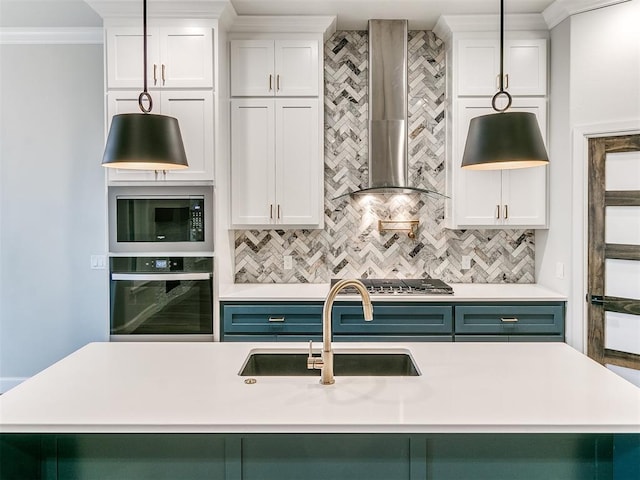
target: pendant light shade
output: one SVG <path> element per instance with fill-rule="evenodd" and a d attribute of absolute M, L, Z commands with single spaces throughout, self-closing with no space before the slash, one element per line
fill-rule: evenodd
<path fill-rule="evenodd" d="M 491 104 L 493 108 L 497 113 L 479 116 L 471 119 L 462 161 L 461 168 L 479 170 L 513 169 L 546 165 L 549 161 L 535 113 L 525 112 L 507 112 L 512 102 L 512 96 L 504 89 L 504 0 L 500 0 L 500 58 L 499 91 L 493 96 Z M 506 105 L 502 108 L 498 108 L 497 103 L 501 96 L 506 97 Z"/>
<path fill-rule="evenodd" d="M 147 72 L 147 0 L 143 0 L 143 30 L 142 34 L 143 42 L 143 91 L 138 98 L 138 106 L 143 113 L 135 114 L 120 114 L 113 117 L 103 157 L 102 165 L 106 167 L 136 170 L 150 170 L 163 171 L 189 168 L 177 118 L 162 115 L 150 114 L 154 103 L 148 90 Z"/>
<path fill-rule="evenodd" d="M 124 169 L 147 170 L 165 170 L 186 169 L 188 165 L 183 143 L 177 119 L 173 117 L 144 113 L 138 114 L 121 114 L 113 117 L 102 162 L 103 166 Z"/>
<path fill-rule="evenodd" d="M 535 114 L 527 112 L 509 112 L 490 114 L 476 117 L 471 120 L 461 167 L 476 170 L 513 169 L 538 166 L 547 164 L 549 160 Z"/>

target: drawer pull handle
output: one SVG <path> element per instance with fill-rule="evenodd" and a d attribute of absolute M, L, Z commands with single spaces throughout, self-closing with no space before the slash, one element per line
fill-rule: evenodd
<path fill-rule="evenodd" d="M 269 317 L 268 321 L 271 322 L 283 322 L 285 321 L 285 317 L 283 316 L 281 317 Z"/>
<path fill-rule="evenodd" d="M 505 323 L 515 323 L 519 321 L 519 319 L 515 317 L 501 317 L 501 321 Z"/>

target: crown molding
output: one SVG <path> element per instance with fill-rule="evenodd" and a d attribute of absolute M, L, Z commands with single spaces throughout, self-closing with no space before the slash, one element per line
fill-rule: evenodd
<path fill-rule="evenodd" d="M 573 15 L 621 3 L 625 3 L 632 0 L 556 0 L 542 12 L 542 14 L 549 29 L 552 29 L 567 18 Z"/>
<path fill-rule="evenodd" d="M 217 19 L 221 17 L 227 8 L 232 7 L 228 0 L 155 0 L 148 4 L 147 14 L 149 18 L 178 18 L 201 19 Z M 142 9 L 140 0 L 85 0 L 87 4 L 103 18 L 116 18 L 141 17 Z"/>
<path fill-rule="evenodd" d="M 47 44 L 103 44 L 103 29 L 100 27 L 74 27 L 52 28 L 43 28 L 21 27 L 19 28 L 0 28 L 0 44 L 28 45 Z"/>
<path fill-rule="evenodd" d="M 486 15 L 444 15 L 439 18 L 432 31 L 439 37 L 443 39 L 449 38 L 453 33 L 466 32 L 493 32 L 498 31 L 500 22 L 499 15 L 488 14 Z M 505 31 L 524 31 L 548 30 L 547 24 L 541 14 L 507 14 L 505 17 Z"/>
<path fill-rule="evenodd" d="M 336 30 L 336 16 L 262 16 L 240 15 L 235 18 L 230 29 L 231 32 L 274 33 L 318 33 L 323 34 L 325 40 L 333 34 Z"/>

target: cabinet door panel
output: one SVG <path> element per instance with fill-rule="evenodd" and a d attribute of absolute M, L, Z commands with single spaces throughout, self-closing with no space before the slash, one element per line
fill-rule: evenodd
<path fill-rule="evenodd" d="M 162 95 L 162 113 L 178 119 L 189 166 L 186 170 L 167 171 L 167 179 L 176 180 L 180 179 L 193 180 L 213 180 L 214 151 L 213 130 L 213 95 L 211 91 L 183 91 L 170 93 L 165 91 Z"/>
<path fill-rule="evenodd" d="M 493 95 L 497 90 L 497 77 L 499 70 L 499 49 L 496 40 L 472 40 L 465 39 L 459 40 L 458 47 L 459 54 L 458 59 L 458 95 Z"/>
<path fill-rule="evenodd" d="M 546 227 L 547 196 L 546 171 L 547 167 L 538 167 L 510 170 L 474 171 L 460 168 L 470 121 L 477 116 L 495 113 L 490 105 L 490 99 L 461 99 L 458 103 L 459 125 L 458 136 L 456 140 L 456 156 L 453 160 L 454 191 L 452 195 L 454 223 L 457 227 L 472 226 L 497 227 L 511 226 L 534 227 Z M 514 98 L 512 107 L 508 111 L 536 113 L 541 126 L 546 125 L 546 104 L 544 99 L 532 98 Z M 541 127 L 542 136 L 546 138 L 545 128 Z"/>
<path fill-rule="evenodd" d="M 138 105 L 138 101 L 139 91 L 113 91 L 108 93 L 107 98 L 107 135 L 109 130 L 113 116 L 118 114 L 137 113 L 142 113 Z M 155 178 L 155 173 L 151 171 L 119 169 L 107 168 L 108 181 L 153 181 Z M 152 92 L 152 97 L 154 104 L 154 113 L 160 110 L 160 100 L 158 92 Z"/>
<path fill-rule="evenodd" d="M 314 40 L 277 40 L 275 46 L 276 96 L 318 96 L 318 86 L 319 82 L 318 75 L 318 42 Z"/>
<path fill-rule="evenodd" d="M 545 227 L 547 223 L 547 166 L 540 166 L 528 168 L 507 170 L 502 171 L 502 195 L 503 213 L 502 218 L 505 225 L 535 227 Z M 521 111 L 535 113 L 538 119 L 543 139 L 546 144 L 546 105 L 543 99 L 523 99 L 519 98 L 514 101 L 513 111 Z"/>
<path fill-rule="evenodd" d="M 278 223 L 290 225 L 317 224 L 320 220 L 321 208 L 318 202 L 322 179 L 322 163 L 319 157 L 318 132 L 318 106 L 315 100 L 281 99 L 276 102 L 276 198 Z"/>
<path fill-rule="evenodd" d="M 547 89 L 547 72 L 546 39 L 532 39 L 530 40 L 521 40 L 505 42 L 505 73 L 509 75 L 507 89 L 512 95 L 521 96 L 542 96 L 546 95 Z"/>
<path fill-rule="evenodd" d="M 190 28 L 162 28 L 160 38 L 160 86 L 171 88 L 209 88 L 213 87 L 212 29 L 194 27 Z"/>
<path fill-rule="evenodd" d="M 274 58 L 274 40 L 234 40 L 230 42 L 231 54 L 231 96 L 273 96 L 275 85 Z"/>
<path fill-rule="evenodd" d="M 237 225 L 269 224 L 274 221 L 275 197 L 274 186 L 275 182 L 274 111 L 274 101 L 269 99 L 254 99 L 250 100 L 233 100 L 231 106 L 232 127 L 231 131 L 232 217 L 232 223 Z"/>
<path fill-rule="evenodd" d="M 436 305 L 390 303 L 386 304 L 374 303 L 373 308 L 373 320 L 369 322 L 365 321 L 361 304 L 342 304 L 334 306 L 332 314 L 333 333 L 338 334 L 361 334 L 368 335 L 387 334 L 391 335 L 428 334 L 452 334 L 452 306 Z"/>
<path fill-rule="evenodd" d="M 515 39 L 505 41 L 504 52 L 504 86 L 513 96 L 544 96 L 547 92 L 547 70 L 546 39 Z M 498 39 L 460 39 L 457 46 L 459 55 L 457 64 L 458 72 L 457 79 L 458 95 L 465 96 L 493 96 L 498 90 L 498 86 L 500 67 L 500 45 Z"/>
<path fill-rule="evenodd" d="M 456 141 L 458 155 L 453 160 L 454 178 L 457 179 L 455 183 L 455 190 L 450 201 L 454 202 L 453 214 L 458 225 L 477 226 L 496 225 L 500 223 L 501 216 L 498 211 L 501 207 L 502 201 L 501 187 L 502 179 L 500 170 L 488 171 L 476 171 L 461 169 L 461 164 L 471 119 L 478 116 L 493 113 L 490 99 L 468 99 L 459 101 L 458 116 L 458 137 Z"/>
<path fill-rule="evenodd" d="M 106 30 L 107 88 L 143 88 L 143 48 L 142 27 L 119 27 Z M 158 38 L 159 34 L 157 29 L 147 29 L 147 44 L 148 60 L 147 65 L 148 87 L 159 86 L 154 83 L 153 69 L 155 64 L 159 69 L 159 43 Z"/>
<path fill-rule="evenodd" d="M 458 334 L 495 334 L 516 335 L 521 334 L 562 335 L 564 331 L 564 319 L 563 306 L 559 304 L 523 304 L 519 305 L 479 305 L 455 306 L 455 325 L 456 339 Z"/>

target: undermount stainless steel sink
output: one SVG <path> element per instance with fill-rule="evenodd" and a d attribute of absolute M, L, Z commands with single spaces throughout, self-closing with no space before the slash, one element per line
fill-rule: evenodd
<path fill-rule="evenodd" d="M 339 376 L 419 376 L 420 373 L 408 352 L 366 352 L 360 353 L 350 352 L 338 353 L 334 353 L 334 375 Z M 239 374 L 243 376 L 320 376 L 320 370 L 311 370 L 307 368 L 307 354 L 300 352 L 252 352 L 247 358 Z"/>

